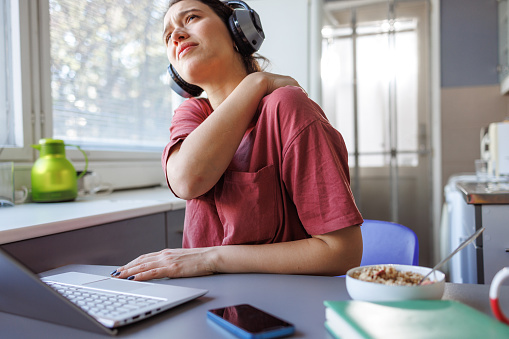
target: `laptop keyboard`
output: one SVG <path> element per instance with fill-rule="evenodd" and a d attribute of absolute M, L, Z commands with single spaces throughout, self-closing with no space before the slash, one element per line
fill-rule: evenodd
<path fill-rule="evenodd" d="M 45 282 L 51 287 L 90 314 L 94 316 L 103 317 L 117 317 L 125 313 L 129 312 L 162 302 L 163 300 L 155 298 L 112 292 L 108 292 L 87 288 L 80 286 L 75 286 L 50 282 Z"/>

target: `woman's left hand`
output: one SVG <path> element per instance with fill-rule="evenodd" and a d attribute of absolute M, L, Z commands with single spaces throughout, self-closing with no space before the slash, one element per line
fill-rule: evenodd
<path fill-rule="evenodd" d="M 176 278 L 209 275 L 213 274 L 214 270 L 207 258 L 214 248 L 195 248 L 193 249 L 165 249 L 158 252 L 150 253 L 142 255 L 129 263 L 119 268 L 110 275 L 115 277 L 139 281 L 163 278 Z"/>

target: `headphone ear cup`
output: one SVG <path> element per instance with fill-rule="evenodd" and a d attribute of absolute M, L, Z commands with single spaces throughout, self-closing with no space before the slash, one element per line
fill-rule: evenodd
<path fill-rule="evenodd" d="M 265 38 L 265 36 L 260 19 L 258 14 L 242 1 L 229 1 L 227 5 L 234 6 L 241 6 L 241 8 L 234 8 L 233 11 L 228 20 L 228 25 L 234 41 L 240 53 L 245 56 L 250 55 L 258 51 Z"/>
<path fill-rule="evenodd" d="M 173 90 L 182 97 L 187 98 L 196 97 L 202 94 L 203 89 L 198 86 L 190 84 L 183 79 L 177 72 L 171 64 L 168 67 L 168 72 L 170 76 L 170 85 Z"/>
<path fill-rule="evenodd" d="M 237 19 L 235 10 L 229 19 L 229 24 L 230 32 L 232 33 L 233 39 L 239 51 L 243 55 L 249 55 L 255 52 L 255 51 L 247 41 L 245 36 L 240 28 L 236 26 Z"/>

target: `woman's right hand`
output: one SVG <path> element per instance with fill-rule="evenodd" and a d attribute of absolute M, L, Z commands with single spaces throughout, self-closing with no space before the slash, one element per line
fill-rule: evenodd
<path fill-rule="evenodd" d="M 275 90 L 282 87 L 289 86 L 293 86 L 301 88 L 303 90 L 302 88 L 296 80 L 289 76 L 281 75 L 273 73 L 265 72 L 256 72 L 247 76 L 257 76 L 262 77 L 266 86 L 266 91 L 265 96 L 271 93 Z"/>

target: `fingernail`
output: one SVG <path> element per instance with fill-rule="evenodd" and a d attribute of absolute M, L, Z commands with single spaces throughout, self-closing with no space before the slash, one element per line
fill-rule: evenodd
<path fill-rule="evenodd" d="M 132 280 L 136 277 L 133 275 L 131 276 L 130 276 L 126 279 L 128 280 Z"/>
<path fill-rule="evenodd" d="M 115 275 L 113 274 L 117 273 L 117 270 L 114 270 L 114 271 L 109 274 L 111 275 Z"/>
<path fill-rule="evenodd" d="M 115 277 L 120 275 L 121 273 L 122 272 L 117 272 L 112 275 L 115 276 Z"/>

